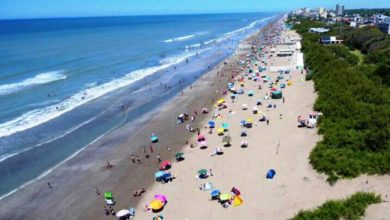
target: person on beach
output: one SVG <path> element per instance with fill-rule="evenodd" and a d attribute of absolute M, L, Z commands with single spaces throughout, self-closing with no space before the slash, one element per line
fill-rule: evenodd
<path fill-rule="evenodd" d="M 109 209 L 105 206 L 104 207 L 104 212 L 106 216 L 110 215 L 110 213 Z"/>
<path fill-rule="evenodd" d="M 107 163 L 106 168 L 109 169 L 113 167 L 113 166 L 107 159 Z"/>
<path fill-rule="evenodd" d="M 154 151 L 152 145 L 149 146 L 150 150 L 150 153 L 153 153 Z"/>
<path fill-rule="evenodd" d="M 156 154 L 158 155 L 156 156 L 158 161 L 158 163 L 162 163 L 161 162 L 160 154 Z"/>
<path fill-rule="evenodd" d="M 141 158 L 138 154 L 137 159 L 138 164 L 141 164 Z"/>
<path fill-rule="evenodd" d="M 268 117 L 266 121 L 267 125 L 269 125 L 269 121 Z"/>
<path fill-rule="evenodd" d="M 100 191 L 95 185 L 95 193 L 98 195 L 96 196 L 100 196 Z"/>
<path fill-rule="evenodd" d="M 167 151 L 170 152 L 170 150 L 171 150 L 169 146 L 167 146 Z"/>
<path fill-rule="evenodd" d="M 283 103 L 285 103 L 285 97 L 283 97 L 282 100 Z"/>
<path fill-rule="evenodd" d="M 135 157 L 133 153 L 131 156 L 131 159 L 134 164 L 136 161 L 135 162 Z"/>
<path fill-rule="evenodd" d="M 48 188 L 52 189 L 53 188 L 51 184 L 49 183 L 51 182 L 47 182 Z"/>
<path fill-rule="evenodd" d="M 145 154 L 147 153 L 146 146 L 143 146 L 144 155 Z"/>

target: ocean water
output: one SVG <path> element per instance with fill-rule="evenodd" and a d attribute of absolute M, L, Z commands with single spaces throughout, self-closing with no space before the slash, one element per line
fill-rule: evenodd
<path fill-rule="evenodd" d="M 127 123 L 131 123 L 139 117 L 170 99 L 212 67 L 231 54 L 242 39 L 256 31 L 274 17 L 274 13 L 255 13 L 251 14 L 226 14 L 150 16 L 56 19 L 22 20 L 0 20 L 0 198 L 40 176 L 99 137 Z"/>

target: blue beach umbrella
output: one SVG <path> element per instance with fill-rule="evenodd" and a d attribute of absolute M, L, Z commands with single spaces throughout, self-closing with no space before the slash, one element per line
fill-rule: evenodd
<path fill-rule="evenodd" d="M 220 190 L 214 189 L 216 190 L 212 190 L 210 194 L 212 197 L 220 195 Z"/>
<path fill-rule="evenodd" d="M 210 128 L 215 128 L 215 122 L 213 121 L 209 121 L 208 123 Z"/>
<path fill-rule="evenodd" d="M 156 179 L 159 178 L 163 177 L 166 173 L 167 175 L 167 173 L 163 171 L 159 171 L 155 173 L 155 177 Z"/>

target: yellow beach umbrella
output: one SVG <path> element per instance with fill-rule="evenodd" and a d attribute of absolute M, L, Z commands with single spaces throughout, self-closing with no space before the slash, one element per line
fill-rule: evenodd
<path fill-rule="evenodd" d="M 246 122 L 249 123 L 253 123 L 253 118 L 247 118 Z"/>
<path fill-rule="evenodd" d="M 218 128 L 217 131 L 218 135 L 223 135 L 224 133 L 224 129 L 222 128 Z"/>
<path fill-rule="evenodd" d="M 288 86 L 291 86 L 293 84 L 291 80 L 290 79 L 287 83 Z"/>
<path fill-rule="evenodd" d="M 220 195 L 220 200 L 223 201 L 230 200 L 232 197 L 233 196 L 229 193 L 225 193 Z"/>
<path fill-rule="evenodd" d="M 162 201 L 155 199 L 157 200 L 153 200 L 150 204 L 151 205 L 149 205 L 151 209 L 156 210 L 160 210 L 163 206 L 164 205 Z"/>
<path fill-rule="evenodd" d="M 243 201 L 239 196 L 235 196 L 233 203 L 233 207 L 238 207 L 236 206 L 242 205 Z"/>
<path fill-rule="evenodd" d="M 218 104 L 222 104 L 226 101 L 222 98 L 218 100 L 217 103 Z"/>

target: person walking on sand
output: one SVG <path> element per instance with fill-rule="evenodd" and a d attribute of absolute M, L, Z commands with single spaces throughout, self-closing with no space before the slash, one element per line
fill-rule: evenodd
<path fill-rule="evenodd" d="M 141 164 L 141 158 L 138 154 L 137 158 L 138 164 Z"/>
<path fill-rule="evenodd" d="M 131 156 L 131 159 L 134 164 L 136 161 L 135 162 L 135 157 L 133 153 Z"/>
<path fill-rule="evenodd" d="M 152 145 L 149 146 L 150 150 L 150 153 L 153 153 L 154 151 Z"/>
<path fill-rule="evenodd" d="M 285 103 L 285 97 L 283 97 L 282 100 L 283 103 Z"/>
<path fill-rule="evenodd" d="M 48 187 L 51 189 L 53 188 L 51 184 L 49 183 L 51 182 L 47 182 Z"/>
<path fill-rule="evenodd" d="M 156 156 L 159 163 L 161 163 L 161 161 L 160 154 L 156 154 L 158 155 Z"/>
<path fill-rule="evenodd" d="M 171 150 L 169 146 L 167 146 L 168 153 L 169 151 L 170 153 L 170 149 Z"/>
<path fill-rule="evenodd" d="M 269 125 L 269 121 L 268 117 L 266 121 L 267 125 Z"/>
<path fill-rule="evenodd" d="M 100 196 L 100 191 L 95 185 L 95 193 L 98 195 L 96 196 Z"/>

